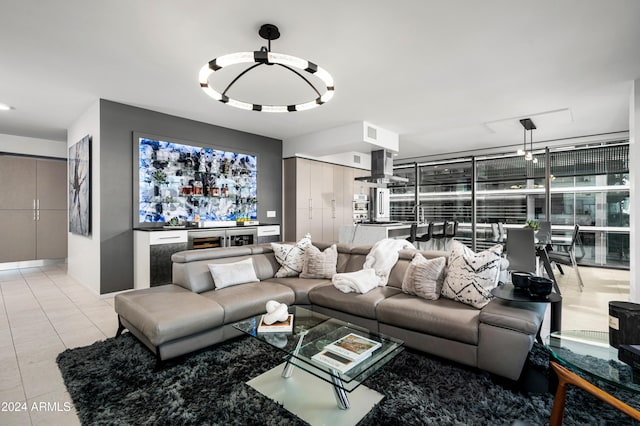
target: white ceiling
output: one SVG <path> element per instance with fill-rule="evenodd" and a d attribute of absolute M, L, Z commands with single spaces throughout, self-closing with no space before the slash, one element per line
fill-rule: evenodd
<path fill-rule="evenodd" d="M 231 128 L 283 139 L 363 120 L 400 134 L 400 158 L 520 143 L 523 129 L 513 126 L 501 126 L 507 130 L 494 133 L 486 123 L 568 109 L 572 120 L 553 121 L 535 131 L 534 140 L 539 141 L 627 130 L 631 81 L 640 77 L 640 0 L 535 0 L 467 0 L 449 1 L 423 0 L 378 1 L 366 0 L 326 0 L 319 2 L 298 0 L 224 1 L 202 0 L 132 0 L 86 1 L 0 0 L 0 101 L 16 108 L 0 114 L 0 133 L 66 141 L 66 128 L 99 98 L 107 99 Z M 272 50 L 309 59 L 330 71 L 335 79 L 336 95 L 330 103 L 308 112 L 273 114 L 239 110 L 214 101 L 202 92 L 197 81 L 199 68 L 214 57 L 237 51 L 253 51 L 266 44 L 256 33 L 262 23 L 276 23 L 283 36 L 272 43 Z M 239 94 L 249 93 L 263 100 L 274 88 L 261 73 L 238 85 Z M 299 90 L 295 84 L 284 92 Z"/>

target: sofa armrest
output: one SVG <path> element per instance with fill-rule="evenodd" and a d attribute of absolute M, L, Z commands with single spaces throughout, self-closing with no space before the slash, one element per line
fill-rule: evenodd
<path fill-rule="evenodd" d="M 547 303 L 521 302 L 511 302 L 498 299 L 494 299 L 482 309 L 479 316 L 480 323 L 502 328 L 508 329 L 531 335 L 537 334 L 543 319 Z"/>

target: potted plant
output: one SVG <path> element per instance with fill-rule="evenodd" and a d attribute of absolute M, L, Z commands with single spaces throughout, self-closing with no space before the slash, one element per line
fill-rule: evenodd
<path fill-rule="evenodd" d="M 539 222 L 536 220 L 527 220 L 526 223 L 525 228 L 530 228 L 537 232 L 540 228 Z"/>

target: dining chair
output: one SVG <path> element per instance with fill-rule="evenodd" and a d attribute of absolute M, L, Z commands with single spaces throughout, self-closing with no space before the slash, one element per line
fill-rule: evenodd
<path fill-rule="evenodd" d="M 552 234 L 551 229 L 551 222 L 547 221 L 540 221 L 539 224 L 539 229 L 536 235 L 537 240 L 541 242 L 548 241 L 552 240 L 551 239 Z"/>
<path fill-rule="evenodd" d="M 579 241 L 579 225 L 575 224 L 570 246 L 559 246 L 564 250 L 555 250 L 548 253 L 549 260 L 552 264 L 555 264 L 561 274 L 565 275 L 560 265 L 571 266 L 576 272 L 580 291 L 583 291 L 583 283 L 576 259 L 576 245 Z"/>
<path fill-rule="evenodd" d="M 509 262 L 509 270 L 514 271 L 530 272 L 537 274 L 537 268 L 536 251 L 534 233 L 533 229 L 529 228 L 507 228 L 506 255 Z"/>
<path fill-rule="evenodd" d="M 555 362 L 551 361 L 550 364 L 557 376 L 558 380 L 558 386 L 555 395 L 549 422 L 550 426 L 559 426 L 563 424 L 563 419 L 566 397 L 566 389 L 569 384 L 573 385 L 592 395 L 615 408 L 635 420 L 640 422 L 640 411 L 628 405 L 568 370 Z"/>

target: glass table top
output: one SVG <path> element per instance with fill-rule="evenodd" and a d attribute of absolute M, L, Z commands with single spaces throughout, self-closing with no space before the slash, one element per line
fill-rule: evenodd
<path fill-rule="evenodd" d="M 552 357 L 563 365 L 580 371 L 597 379 L 602 380 L 620 388 L 636 393 L 640 393 L 640 373 L 634 374 L 632 367 L 618 359 L 618 349 L 610 346 L 608 332 L 592 331 L 563 331 L 553 333 L 546 338 L 546 346 L 552 353 Z"/>
<path fill-rule="evenodd" d="M 262 314 L 236 323 L 233 327 L 283 352 L 284 359 L 307 372 L 328 382 L 334 384 L 333 378 L 340 378 L 340 387 L 349 393 L 385 365 L 404 349 L 403 342 L 397 339 L 372 332 L 362 327 L 349 323 L 303 308 L 295 306 L 288 309 L 294 315 L 293 332 L 278 332 L 258 333 L 258 327 Z M 351 333 L 379 342 L 381 346 L 368 357 L 344 373 L 331 368 L 321 362 L 312 359 L 313 356 L 323 351 L 326 346 Z"/>

